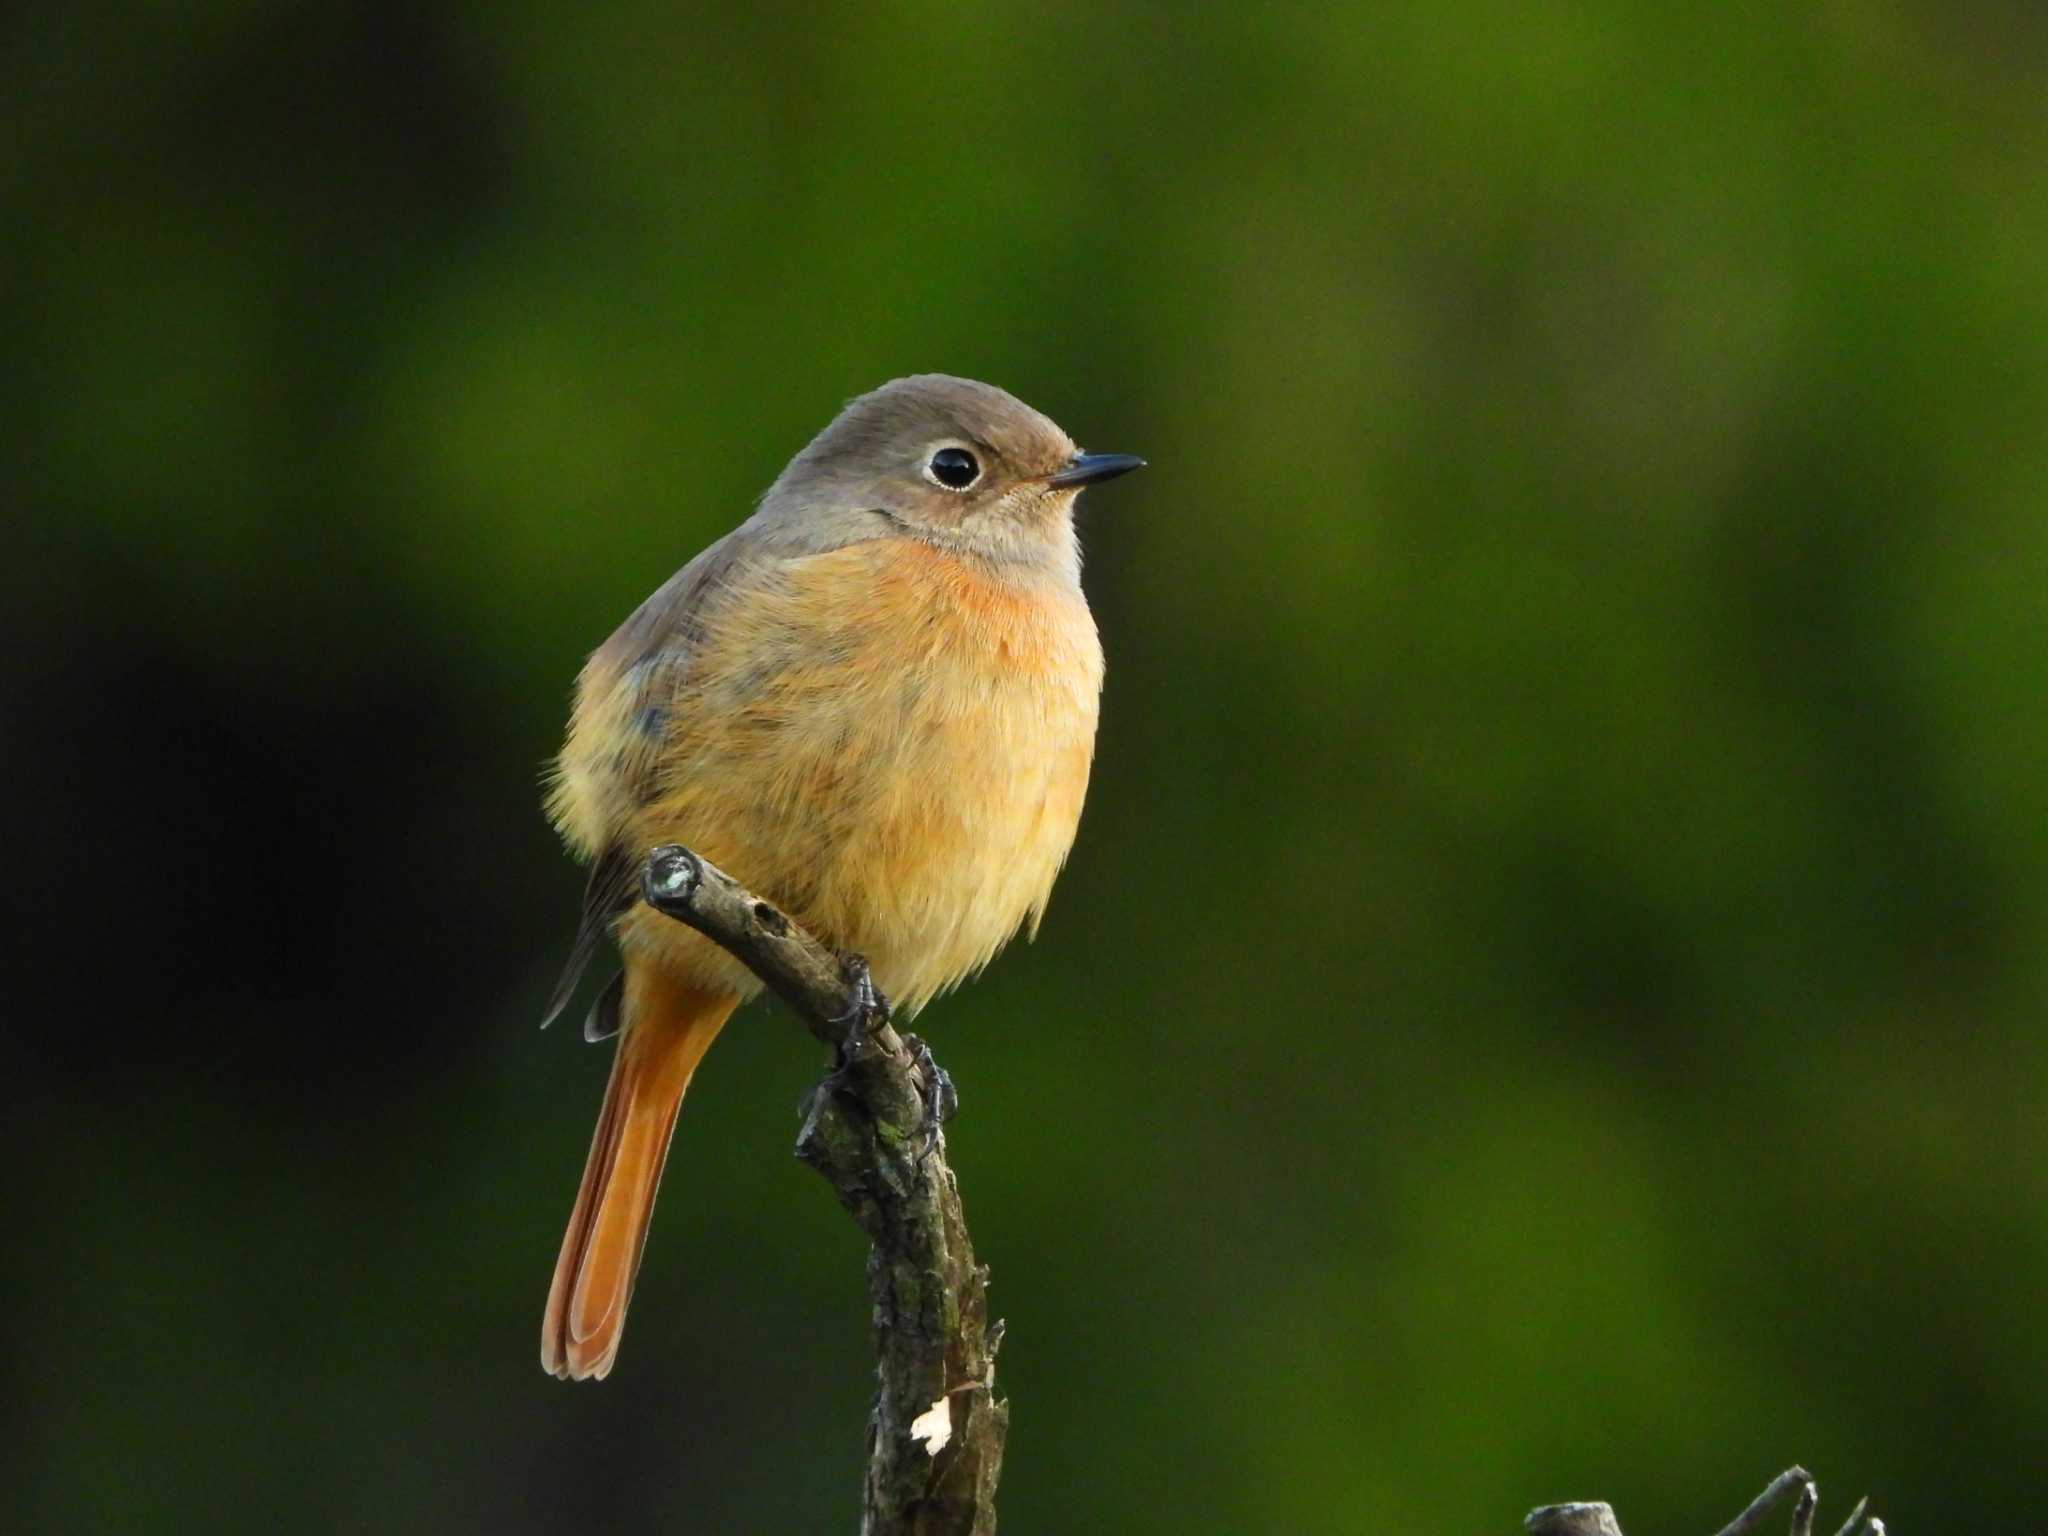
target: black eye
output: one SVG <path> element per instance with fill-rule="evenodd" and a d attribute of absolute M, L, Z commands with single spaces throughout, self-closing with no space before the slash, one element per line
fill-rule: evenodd
<path fill-rule="evenodd" d="M 930 476 L 942 486 L 958 491 L 967 489 L 980 477 L 980 466 L 972 453 L 959 447 L 945 447 L 933 454 L 928 467 Z"/>

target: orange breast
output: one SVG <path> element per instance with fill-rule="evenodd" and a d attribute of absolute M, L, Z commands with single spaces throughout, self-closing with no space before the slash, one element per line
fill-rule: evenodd
<path fill-rule="evenodd" d="M 910 1010 L 984 964 L 1023 924 L 1035 924 L 1075 834 L 1092 756 L 1103 661 L 1094 626 L 1078 590 L 1010 583 L 910 539 L 889 538 L 793 562 L 722 607 L 694 653 L 656 749 L 657 795 L 630 815 L 640 845 L 683 841 L 785 907 L 830 942 L 868 956 L 880 987 Z M 684 928 L 641 912 L 622 936 L 689 980 L 752 990 L 737 964 Z"/>

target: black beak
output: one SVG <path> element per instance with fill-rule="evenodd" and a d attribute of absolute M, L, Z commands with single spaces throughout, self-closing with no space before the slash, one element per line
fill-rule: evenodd
<path fill-rule="evenodd" d="M 1046 483 L 1053 487 L 1062 488 L 1089 485 L 1109 480 L 1146 466 L 1146 460 L 1133 455 L 1109 453 L 1085 453 L 1076 456 L 1066 467 L 1048 476 Z"/>

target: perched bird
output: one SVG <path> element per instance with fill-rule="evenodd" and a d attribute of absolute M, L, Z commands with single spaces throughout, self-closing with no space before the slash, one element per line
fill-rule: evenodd
<path fill-rule="evenodd" d="M 586 662 L 548 806 L 570 848 L 592 862 L 580 933 L 547 1015 L 557 1016 L 606 933 L 615 937 L 624 965 L 594 1006 L 586 1035 L 619 1037 L 606 1096 L 545 1309 L 542 1366 L 561 1378 L 603 1378 L 613 1365 L 677 1111 L 696 1067 L 729 1016 L 760 984 L 727 951 L 637 902 L 639 869 L 652 846 L 681 842 L 778 905 L 827 943 L 867 958 L 876 986 L 908 1012 L 981 968 L 1021 928 L 1035 928 L 1076 832 L 1092 758 L 1104 657 L 1081 587 L 1073 508 L 1081 488 L 1142 466 L 1131 455 L 1082 453 L 1056 424 L 1000 389 L 959 377 L 924 375 L 897 380 L 855 400 L 784 469 L 750 518 L 671 576 Z"/>

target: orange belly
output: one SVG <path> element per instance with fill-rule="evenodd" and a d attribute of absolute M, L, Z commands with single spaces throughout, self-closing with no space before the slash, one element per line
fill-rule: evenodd
<path fill-rule="evenodd" d="M 634 729 L 635 702 L 584 698 L 564 761 L 562 821 L 581 842 L 685 843 L 783 907 L 831 944 L 866 955 L 879 986 L 908 1011 L 980 968 L 1022 925 L 1035 924 L 1075 834 L 1092 758 L 1103 657 L 1084 599 L 1072 588 L 1015 586 L 912 539 L 869 542 L 794 562 L 750 583 L 709 615 L 652 746 L 655 790 L 644 804 L 620 805 L 618 734 Z M 622 924 L 620 941 L 688 982 L 748 993 L 757 985 L 738 963 L 691 931 L 639 907 Z"/>

